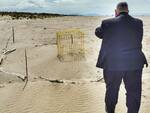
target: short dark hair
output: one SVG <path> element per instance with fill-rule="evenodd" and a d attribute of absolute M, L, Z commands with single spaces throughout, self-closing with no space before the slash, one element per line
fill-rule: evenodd
<path fill-rule="evenodd" d="M 117 9 L 121 12 L 127 12 L 128 10 L 128 3 L 126 2 L 121 2 L 117 4 Z"/>

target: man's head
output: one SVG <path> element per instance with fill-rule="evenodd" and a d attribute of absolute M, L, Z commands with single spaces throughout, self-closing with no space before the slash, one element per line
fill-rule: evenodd
<path fill-rule="evenodd" d="M 120 2 L 119 4 L 118 2 L 115 12 L 115 13 L 117 17 L 120 13 L 124 12 L 128 12 L 127 13 L 129 12 L 128 7 L 128 6 L 127 2 Z"/>

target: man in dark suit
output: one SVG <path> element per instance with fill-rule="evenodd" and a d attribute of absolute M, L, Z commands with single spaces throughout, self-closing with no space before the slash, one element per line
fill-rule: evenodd
<path fill-rule="evenodd" d="M 147 68 L 148 66 L 147 61 L 143 52 L 142 51 L 143 28 L 143 23 L 140 19 L 134 18 L 127 13 L 129 13 L 128 8 L 128 4 L 125 2 L 120 2 L 117 6 L 116 11 L 115 9 L 116 16 L 115 18 L 103 20 L 101 26 L 97 28 L 95 32 L 96 36 L 102 39 L 102 43 L 96 67 L 103 68 L 104 79 L 106 84 L 106 96 L 105 94 L 106 112 L 109 113 L 114 113 L 115 111 L 115 107 L 117 103 L 118 97 L 119 88 L 122 80 L 124 81 L 126 92 L 126 104 L 128 108 L 128 113 L 138 113 L 140 106 L 141 101 L 141 97 L 142 81 L 141 83 L 142 75 L 142 71 L 145 63 Z"/>

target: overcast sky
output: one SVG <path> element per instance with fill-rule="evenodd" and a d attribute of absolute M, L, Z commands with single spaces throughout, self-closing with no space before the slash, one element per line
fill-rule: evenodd
<path fill-rule="evenodd" d="M 0 11 L 15 11 L 34 12 L 42 12 L 55 13 L 72 14 L 91 15 L 110 15 L 114 14 L 114 10 L 116 6 L 116 5 L 120 0 L 0 0 Z M 128 2 L 131 15 L 132 14 L 137 14 L 141 15 L 146 14 L 150 14 L 150 0 L 125 0 Z"/>

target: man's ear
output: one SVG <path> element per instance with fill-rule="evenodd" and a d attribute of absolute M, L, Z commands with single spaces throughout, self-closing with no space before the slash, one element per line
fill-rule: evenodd
<path fill-rule="evenodd" d="M 116 8 L 115 11 L 115 17 L 119 16 L 118 15 Z"/>

